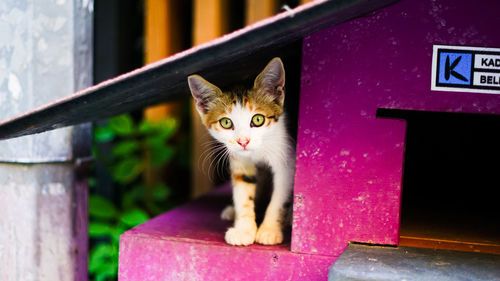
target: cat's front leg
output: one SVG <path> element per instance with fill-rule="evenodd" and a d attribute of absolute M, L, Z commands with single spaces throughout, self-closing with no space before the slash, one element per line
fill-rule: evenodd
<path fill-rule="evenodd" d="M 235 245 L 241 245 L 246 246 L 254 243 L 257 230 L 257 226 L 255 220 L 254 200 L 256 191 L 256 169 L 254 164 L 241 161 L 235 159 L 231 159 L 231 169 L 233 189 L 233 198 L 235 217 L 234 226 L 228 229 L 225 235 L 225 240 L 228 244 Z"/>
<path fill-rule="evenodd" d="M 285 164 L 283 165 L 277 165 L 273 167 L 274 175 L 273 181 L 274 185 L 273 191 L 270 202 L 266 210 L 264 219 L 257 232 L 256 239 L 257 244 L 272 245 L 283 243 L 283 228 L 287 210 L 286 205 L 290 200 L 292 190 L 293 182 L 294 167 L 293 164 Z"/>

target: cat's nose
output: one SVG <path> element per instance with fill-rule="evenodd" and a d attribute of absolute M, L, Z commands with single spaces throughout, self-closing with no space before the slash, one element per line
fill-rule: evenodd
<path fill-rule="evenodd" d="M 250 140 L 247 138 L 239 138 L 237 141 L 239 145 L 243 147 L 243 148 L 247 148 L 246 147 L 248 144 Z"/>

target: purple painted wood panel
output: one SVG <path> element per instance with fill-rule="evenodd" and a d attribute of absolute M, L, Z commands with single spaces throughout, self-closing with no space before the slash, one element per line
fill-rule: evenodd
<path fill-rule="evenodd" d="M 303 58 L 297 153 L 297 165 L 294 194 L 294 226 L 292 236 L 292 251 L 336 256 L 341 253 L 349 241 L 354 241 L 384 244 L 398 244 L 401 184 L 405 131 L 405 122 L 397 120 L 380 119 L 375 117 L 377 108 L 500 114 L 500 95 L 430 91 L 432 48 L 434 44 L 491 47 L 500 47 L 500 37 L 498 31 L 500 2 L 492 0 L 479 1 L 455 0 L 407 0 L 352 21 L 324 30 L 306 38 L 303 43 Z"/>
<path fill-rule="evenodd" d="M 327 280 L 328 268 L 335 260 L 331 257 L 303 254 L 296 254 L 278 247 L 271 251 L 256 250 L 251 248 L 215 245 L 210 243 L 182 242 L 172 240 L 147 237 L 126 234 L 122 235 L 119 281 L 173 280 L 197 280 L 201 281 L 240 280 L 247 280 L 251 281 L 260 280 L 278 281 L 283 280 Z"/>
<path fill-rule="evenodd" d="M 232 223 L 220 219 L 219 215 L 223 208 L 231 202 L 230 186 L 214 192 L 207 196 L 159 216 L 126 232 L 120 238 L 119 281 L 174 280 L 252 280 L 327 280 L 328 268 L 334 261 L 336 257 L 316 255 L 291 253 L 289 243 L 276 246 L 253 245 L 246 247 L 231 246 L 224 242 L 224 232 Z"/>

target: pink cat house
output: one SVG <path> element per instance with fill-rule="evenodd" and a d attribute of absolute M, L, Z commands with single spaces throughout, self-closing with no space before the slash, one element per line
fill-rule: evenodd
<path fill-rule="evenodd" d="M 500 114 L 500 66 L 495 64 L 500 58 L 499 16 L 500 3 L 496 1 L 405 0 L 401 1 L 316 1 L 285 12 L 241 30 L 86 90 L 1 125 L 2 137 L 10 137 L 98 119 L 188 94 L 183 83 L 187 75 L 206 71 L 208 79 L 217 77 L 218 71 L 210 71 L 211 64 L 222 65 L 219 74 L 230 68 L 231 62 L 240 59 L 248 63 L 255 53 L 271 50 L 302 38 L 300 92 L 292 230 L 287 242 L 278 246 L 252 245 L 248 247 L 229 246 L 224 241 L 224 232 L 231 224 L 219 219 L 220 212 L 230 201 L 230 189 L 226 187 L 135 227 L 121 236 L 119 275 L 121 281 L 144 280 L 326 280 L 331 265 L 357 242 L 366 245 L 417 245 L 426 237 L 415 238 L 401 232 L 402 188 L 407 123 L 397 112 L 440 112 Z M 473 251 L 499 253 L 498 241 L 467 243 Z M 425 246 L 429 248 L 456 249 L 447 239 L 430 240 Z M 69 109 L 80 114 L 58 118 L 51 112 Z M 330 278 L 342 276 L 334 272 L 334 266 Z M 170 90 L 170 96 L 156 94 Z M 262 63 L 271 58 L 260 55 Z M 498 257 L 488 258 L 498 265 Z M 249 69 L 258 68 L 249 62 Z M 364 263 L 359 261 L 360 272 Z"/>

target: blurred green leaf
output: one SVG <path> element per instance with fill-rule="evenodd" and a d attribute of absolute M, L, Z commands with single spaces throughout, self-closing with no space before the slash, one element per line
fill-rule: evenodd
<path fill-rule="evenodd" d="M 93 280 L 97 281 L 112 280 L 116 280 L 116 277 L 118 269 L 117 263 L 115 261 L 111 260 L 110 261 L 106 260 L 96 264 L 92 269 L 94 270 L 92 271 L 88 270 L 95 275 L 95 279 Z"/>
<path fill-rule="evenodd" d="M 89 177 L 88 180 L 88 186 L 91 187 L 95 187 L 96 185 L 96 178 L 94 177 Z"/>
<path fill-rule="evenodd" d="M 144 168 L 140 158 L 136 157 L 128 157 L 118 162 L 114 168 L 113 173 L 113 178 L 117 181 L 121 183 L 127 183 L 132 181 L 140 175 Z"/>
<path fill-rule="evenodd" d="M 122 226 L 117 226 L 119 227 L 114 228 L 112 233 L 111 236 L 113 243 L 116 243 L 114 244 L 118 245 L 120 240 L 120 235 L 124 233 L 124 232 L 128 229 Z"/>
<path fill-rule="evenodd" d="M 144 135 L 154 135 L 164 140 L 168 139 L 176 131 L 177 127 L 177 120 L 174 118 L 166 118 L 157 122 L 153 122 L 148 120 L 143 120 L 139 125 L 139 132 Z"/>
<path fill-rule="evenodd" d="M 127 114 L 123 114 L 109 119 L 109 125 L 112 130 L 118 135 L 123 136 L 131 135 L 133 133 L 134 129 L 134 122 L 131 116 Z"/>
<path fill-rule="evenodd" d="M 113 146 L 113 150 L 112 152 L 114 156 L 122 156 L 130 154 L 134 152 L 139 149 L 139 145 L 138 141 L 130 140 L 126 140 L 120 142 Z"/>
<path fill-rule="evenodd" d="M 128 213 L 123 214 L 120 220 L 122 222 L 128 226 L 133 227 L 142 223 L 148 220 L 150 218 L 149 217 L 145 211 L 139 209 L 135 209 L 133 210 L 126 212 Z"/>
<path fill-rule="evenodd" d="M 98 126 L 100 127 L 96 127 L 94 131 L 94 139 L 98 142 L 106 142 L 110 141 L 114 138 L 115 134 L 113 130 L 107 126 Z"/>
<path fill-rule="evenodd" d="M 117 270 L 117 266 L 113 263 L 106 263 L 101 266 L 97 274 L 96 275 L 95 281 L 115 280 L 116 280 Z"/>
<path fill-rule="evenodd" d="M 153 122 L 145 119 L 144 120 L 143 119 L 139 125 L 139 129 L 138 127 L 139 133 L 140 133 L 144 135 L 151 134 L 157 132 L 157 129 Z"/>
<path fill-rule="evenodd" d="M 101 243 L 91 249 L 89 257 L 89 271 L 93 273 L 95 273 L 100 267 L 100 265 L 105 263 L 111 261 L 115 254 L 115 250 L 113 246 L 109 244 L 105 243 Z"/>
<path fill-rule="evenodd" d="M 158 145 L 156 146 L 152 146 L 151 149 L 152 150 L 151 155 L 151 163 L 154 167 L 158 167 L 169 162 L 173 156 L 174 155 L 174 151 L 173 147 L 166 145 Z"/>
<path fill-rule="evenodd" d="M 113 233 L 113 227 L 108 224 L 104 223 L 96 222 L 92 222 L 92 220 L 89 224 L 89 235 L 92 237 L 96 237 L 110 235 Z"/>
<path fill-rule="evenodd" d="M 94 239 L 89 257 L 89 272 L 91 272 L 93 281 L 116 280 L 117 270 L 119 237 L 125 230 L 149 220 L 149 216 L 144 207 L 152 214 L 157 214 L 173 207 L 175 203 L 168 201 L 171 191 L 166 185 L 162 183 L 147 187 L 140 183 L 142 174 L 146 166 L 160 166 L 170 161 L 179 151 L 178 147 L 186 143 L 185 148 L 189 148 L 188 141 L 183 142 L 178 139 L 174 141 L 179 144 L 174 147 L 170 139 L 175 134 L 178 127 L 178 120 L 173 118 L 167 118 L 158 122 L 144 120 L 136 124 L 131 115 L 125 114 L 109 119 L 107 126 L 97 126 L 94 130 L 95 142 L 110 142 L 109 144 L 101 145 L 102 151 L 97 151 L 98 146 L 93 146 L 93 154 L 111 173 L 113 184 L 120 183 L 120 204 L 116 207 L 106 199 L 96 196 L 91 196 L 89 204 L 90 219 L 89 228 L 89 235 L 99 239 Z M 98 182 L 89 182 L 97 189 L 107 181 L 100 178 Z"/>
<path fill-rule="evenodd" d="M 117 211 L 115 207 L 111 202 L 104 198 L 100 196 L 96 195 L 92 195 L 90 196 L 89 197 L 89 212 L 90 216 L 98 217 L 99 218 L 110 219 L 114 218 L 117 214 Z"/>
<path fill-rule="evenodd" d="M 171 190 L 165 185 L 166 184 L 160 183 L 156 185 L 155 186 L 153 190 L 153 196 L 155 200 L 159 201 L 163 201 L 169 197 L 171 193 Z"/>
<path fill-rule="evenodd" d="M 166 141 L 162 138 L 155 135 L 154 136 L 150 136 L 145 139 L 145 141 L 144 141 L 147 147 L 163 146 L 166 144 Z"/>
<path fill-rule="evenodd" d="M 102 265 L 110 262 L 108 261 L 92 258 L 92 256 L 91 254 L 89 261 L 88 269 L 90 273 L 97 275 L 96 273 L 100 271 L 102 271 Z M 111 258 L 110 256 L 109 258 Z"/>
<path fill-rule="evenodd" d="M 130 190 L 129 190 L 123 193 L 122 198 L 122 204 L 125 210 L 126 209 L 130 209 L 134 206 L 135 206 L 137 201 L 141 201 L 143 198 L 144 190 L 144 186 L 141 184 L 133 186 Z"/>
<path fill-rule="evenodd" d="M 160 136 L 165 140 L 170 138 L 175 132 L 177 128 L 177 120 L 174 118 L 167 118 L 159 122 L 160 132 Z"/>

